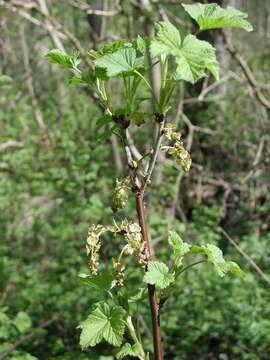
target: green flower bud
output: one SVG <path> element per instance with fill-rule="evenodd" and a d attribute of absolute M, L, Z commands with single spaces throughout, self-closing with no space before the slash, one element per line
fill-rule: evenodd
<path fill-rule="evenodd" d="M 111 206 L 113 211 L 116 211 L 125 207 L 127 203 L 128 199 L 128 192 L 130 189 L 130 178 L 128 177 L 121 180 L 116 180 L 116 184 L 115 188 L 112 193 L 112 204 Z"/>

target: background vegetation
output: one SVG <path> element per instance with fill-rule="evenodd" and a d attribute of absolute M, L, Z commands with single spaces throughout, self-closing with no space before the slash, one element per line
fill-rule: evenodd
<path fill-rule="evenodd" d="M 184 32 L 193 27 L 179 5 L 180 1 L 70 1 L 39 0 L 35 1 L 0 0 L 0 105 L 0 230 L 1 237 L 0 262 L 0 359 L 9 358 L 15 360 L 48 359 L 80 360 L 87 359 L 112 360 L 114 355 L 108 346 L 101 346 L 94 352 L 81 352 L 78 343 L 79 331 L 75 328 L 87 314 L 90 304 L 98 296 L 78 281 L 77 273 L 86 271 L 85 239 L 89 225 L 94 222 L 106 224 L 113 215 L 109 205 L 115 178 L 125 173 L 121 151 L 116 138 L 99 137 L 102 133 L 95 124 L 101 113 L 88 89 L 70 86 L 64 73 L 47 62 L 45 56 L 52 47 L 70 51 L 78 49 L 88 63 L 87 50 L 101 46 L 103 42 L 153 33 L 153 21 L 167 18 Z M 158 249 L 172 227 L 188 242 L 211 242 L 221 247 L 228 258 L 236 260 L 247 273 L 244 279 L 228 278 L 221 281 L 211 268 L 201 273 L 199 268 L 187 273 L 179 282 L 177 295 L 167 305 L 169 311 L 162 324 L 167 350 L 166 359 L 225 359 L 269 360 L 270 346 L 269 268 L 270 264 L 270 185 L 269 181 L 270 147 L 269 99 L 270 95 L 270 5 L 264 0 L 222 0 L 221 5 L 232 5 L 248 13 L 255 32 L 247 34 L 236 30 L 226 33 L 226 41 L 217 31 L 209 40 L 217 46 L 222 68 L 220 82 L 208 77 L 192 88 L 188 85 L 180 86 L 174 99 L 177 116 L 171 119 L 182 133 L 193 160 L 191 171 L 186 176 L 172 165 L 165 165 L 161 156 L 148 202 L 151 237 L 159 257 L 166 256 Z M 139 318 L 140 331 L 150 348 L 147 302 L 142 302 L 140 311 L 146 316 Z M 117 245 L 108 237 L 104 259 L 117 252 Z M 146 126 L 136 137 L 142 147 L 150 131 Z M 117 82 L 110 92 L 117 102 L 118 94 Z M 136 212 L 132 202 L 126 212 Z M 152 84 L 159 80 L 153 72 Z M 236 242 L 245 256 L 234 246 Z M 134 273 L 134 283 L 139 274 Z"/>

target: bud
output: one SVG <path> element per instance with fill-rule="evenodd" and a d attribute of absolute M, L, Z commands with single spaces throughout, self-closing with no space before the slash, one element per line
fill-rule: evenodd
<path fill-rule="evenodd" d="M 116 179 L 116 184 L 115 188 L 112 193 L 112 204 L 111 206 L 113 211 L 116 211 L 125 207 L 127 203 L 128 199 L 128 192 L 130 189 L 130 178 L 128 177 L 121 180 Z"/>

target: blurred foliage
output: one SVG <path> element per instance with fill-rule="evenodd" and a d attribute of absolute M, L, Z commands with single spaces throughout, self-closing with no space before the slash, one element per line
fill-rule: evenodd
<path fill-rule="evenodd" d="M 10 147 L 0 151 L 0 222 L 1 236 L 0 259 L 0 354 L 41 324 L 56 317 L 47 327 L 38 329 L 30 341 L 25 341 L 8 356 L 12 360 L 50 359 L 77 360 L 113 360 L 111 347 L 101 345 L 93 352 L 81 352 L 78 344 L 79 332 L 76 326 L 88 314 L 91 304 L 98 299 L 98 294 L 80 283 L 77 274 L 86 271 L 85 239 L 90 223 L 108 224 L 114 216 L 110 206 L 110 193 L 119 174 L 114 161 L 113 150 L 97 139 L 96 123 L 100 113 L 86 91 L 67 87 L 61 74 L 47 64 L 42 55 L 53 46 L 46 31 L 25 22 L 25 33 L 30 51 L 30 68 L 38 103 L 48 130 L 47 135 L 37 125 L 32 99 L 25 81 L 28 75 L 24 66 L 19 33 L 22 20 L 15 14 L 3 9 L 2 33 L 5 51 L 1 47 L 0 104 L 1 144 L 13 139 L 24 143 L 19 147 Z M 216 130 L 214 136 L 195 130 L 191 152 L 194 164 L 190 175 L 181 177 L 179 194 L 179 171 L 168 165 L 160 165 L 161 182 L 156 181 L 147 205 L 151 236 L 158 255 L 165 260 L 167 255 L 159 246 L 171 228 L 181 233 L 185 241 L 213 243 L 221 247 L 228 258 L 236 260 L 246 272 L 246 279 L 228 278 L 221 282 L 210 265 L 207 271 L 193 270 L 180 278 L 175 295 L 165 306 L 167 313 L 161 321 L 166 345 L 166 359 L 221 359 L 268 360 L 270 351 L 270 298 L 269 287 L 219 232 L 220 225 L 228 232 L 266 273 L 270 265 L 269 136 L 269 115 L 249 94 L 244 77 L 232 61 L 229 73 L 235 75 L 227 83 L 223 108 L 218 102 L 186 103 L 185 112 L 195 126 Z M 245 55 L 263 89 L 270 70 L 269 53 L 269 31 L 264 33 L 261 25 L 265 2 L 259 1 L 257 19 L 253 13 L 254 32 L 248 43 L 236 34 L 234 40 Z M 107 33 L 119 36 L 127 30 L 136 33 L 145 27 L 145 23 L 160 18 L 158 3 L 149 14 L 125 2 L 125 12 L 108 21 Z M 88 35 L 90 29 L 84 13 L 60 2 L 52 7 L 52 14 L 72 29 L 87 49 L 90 48 Z M 143 315 L 138 324 L 147 347 L 151 348 L 149 337 L 150 322 L 147 301 L 140 302 L 140 310 Z M 110 258 L 118 245 L 106 236 L 106 250 L 103 254 L 104 259 Z M 266 140 L 259 163 L 254 167 L 254 160 L 263 136 Z M 201 83 L 196 90 L 185 89 L 186 98 L 196 97 L 201 90 Z M 141 145 L 148 134 L 148 126 L 135 136 Z M 184 122 L 179 122 L 178 127 L 185 139 L 188 135 L 188 128 Z M 130 265 L 127 269 L 136 282 L 141 275 Z M 165 4 L 168 14 L 174 18 L 175 5 Z M 130 202 L 124 214 L 134 210 L 134 204 Z M 117 83 L 112 90 L 112 96 L 117 97 Z M 129 29 L 130 13 L 133 17 L 133 28 Z M 183 28 L 190 27 L 182 16 Z M 179 95 L 175 99 L 176 105 L 183 91 L 179 88 Z M 251 170 L 253 175 L 244 180 Z M 264 92 L 269 95 L 269 86 Z"/>

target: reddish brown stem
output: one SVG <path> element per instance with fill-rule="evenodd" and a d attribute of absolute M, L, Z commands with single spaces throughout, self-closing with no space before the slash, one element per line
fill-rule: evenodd
<path fill-rule="evenodd" d="M 154 360 L 163 360 L 163 355 L 161 342 L 161 338 L 159 316 L 159 309 L 157 300 L 156 289 L 154 285 L 148 285 L 149 301 L 150 306 L 151 310 L 151 316 L 153 332 Z M 136 205 L 138 217 L 139 224 L 141 228 L 142 235 L 145 245 L 145 251 L 149 260 L 151 260 L 151 248 L 149 240 L 148 235 L 147 227 L 145 219 L 145 210 L 143 196 L 142 192 L 136 192 Z"/>

